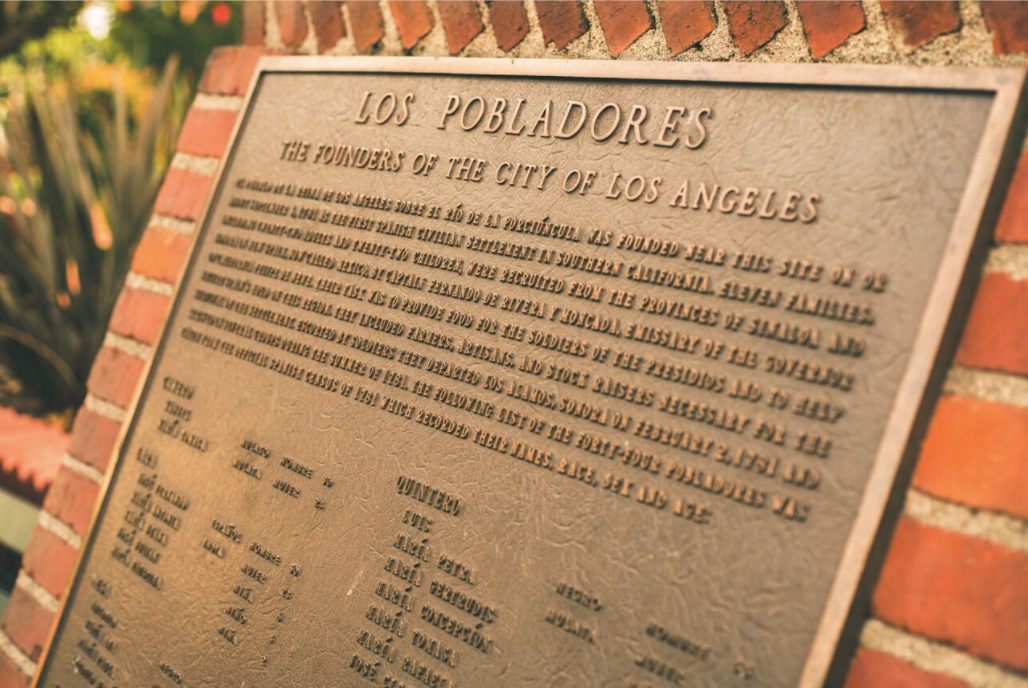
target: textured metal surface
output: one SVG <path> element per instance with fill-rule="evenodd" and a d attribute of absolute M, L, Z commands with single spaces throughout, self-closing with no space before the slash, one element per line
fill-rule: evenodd
<path fill-rule="evenodd" d="M 548 77 L 547 63 L 487 65 L 496 78 L 452 73 L 467 63 L 338 61 L 275 64 L 257 82 L 218 187 L 38 684 L 48 686 L 519 686 L 785 686 L 822 679 L 936 358 L 936 339 L 956 294 L 984 201 L 1005 132 L 983 137 L 996 100 L 994 92 L 922 88 L 902 71 L 809 71 L 811 84 L 760 84 L 769 71 L 717 73 L 654 65 L 643 79 L 599 65 L 559 68 L 583 79 Z"/>

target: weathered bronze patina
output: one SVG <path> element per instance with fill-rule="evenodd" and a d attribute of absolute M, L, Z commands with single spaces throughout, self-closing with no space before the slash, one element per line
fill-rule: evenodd
<path fill-rule="evenodd" d="M 996 197 L 992 189 L 1008 172 L 1008 140 L 1024 76 L 1018 72 L 543 62 L 287 58 L 268 61 L 256 80 L 117 461 L 41 673 L 41 686 L 815 686 L 846 660 L 837 650 L 911 451 L 939 377 Z"/>

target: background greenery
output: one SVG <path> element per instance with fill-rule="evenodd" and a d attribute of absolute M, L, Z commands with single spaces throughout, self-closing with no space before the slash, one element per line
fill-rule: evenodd
<path fill-rule="evenodd" d="M 90 366 L 102 342 L 109 316 L 130 264 L 133 249 L 146 226 L 159 183 L 171 159 L 178 130 L 209 52 L 218 44 L 238 42 L 241 12 L 237 2 L 21 2 L 6 0 L 0 3 L 0 404 L 67 421 L 82 400 Z"/>

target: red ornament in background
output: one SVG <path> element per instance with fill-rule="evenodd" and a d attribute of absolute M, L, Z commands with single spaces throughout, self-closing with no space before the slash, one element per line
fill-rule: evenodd
<path fill-rule="evenodd" d="M 218 2 L 213 6 L 211 14 L 213 24 L 217 26 L 222 26 L 226 24 L 230 21 L 233 12 L 226 2 Z"/>

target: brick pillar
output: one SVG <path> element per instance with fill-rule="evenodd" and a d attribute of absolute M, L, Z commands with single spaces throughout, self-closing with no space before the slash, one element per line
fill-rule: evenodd
<path fill-rule="evenodd" d="M 179 142 L 179 153 L 161 191 L 153 221 L 140 247 L 90 380 L 90 395 L 76 422 L 71 450 L 52 488 L 8 610 L 0 626 L 0 688 L 26 685 L 65 587 L 130 397 L 167 313 L 170 295 L 192 244 L 196 222 L 261 48 L 341 53 L 519 56 L 803 62 L 818 61 L 941 64 L 1025 64 L 1028 60 L 1028 2 L 855 2 L 610 1 L 429 2 L 407 7 L 381 2 L 246 4 L 244 37 L 254 47 L 221 49 L 212 56 Z M 1024 496 L 1028 491 L 1028 176 L 1028 152 L 1014 177 L 962 342 L 923 447 L 903 513 L 873 597 L 872 616 L 865 625 L 845 688 L 954 688 L 1023 685 L 1028 668 L 1028 518 Z"/>

